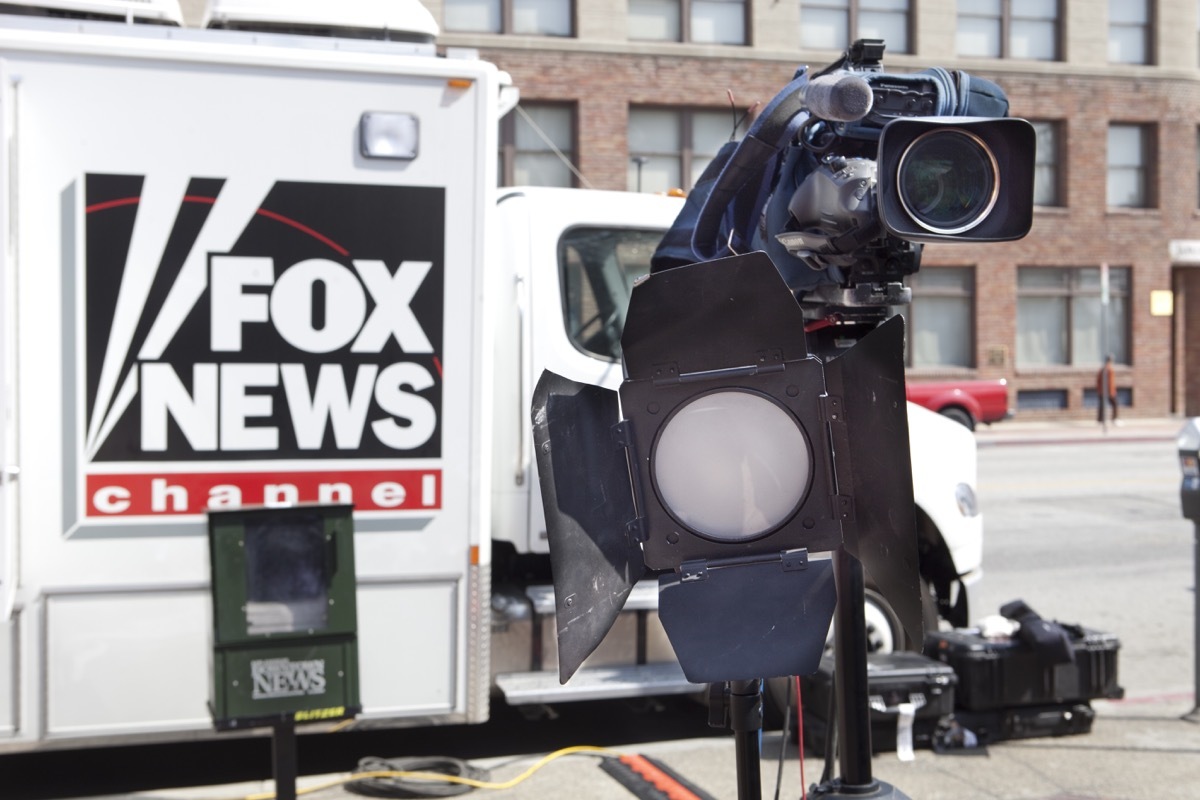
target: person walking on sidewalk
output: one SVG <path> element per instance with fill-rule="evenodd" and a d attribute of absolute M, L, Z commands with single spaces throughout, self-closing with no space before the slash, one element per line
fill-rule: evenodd
<path fill-rule="evenodd" d="M 1112 356 L 1106 355 L 1104 363 L 1097 376 L 1096 387 L 1098 406 L 1098 420 L 1102 425 L 1105 421 L 1105 404 L 1111 405 L 1111 418 L 1115 425 L 1117 421 L 1118 408 L 1117 399 L 1117 392 Z"/>

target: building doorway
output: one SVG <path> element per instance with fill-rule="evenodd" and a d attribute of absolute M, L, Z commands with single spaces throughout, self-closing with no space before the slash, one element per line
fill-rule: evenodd
<path fill-rule="evenodd" d="M 1174 298 L 1171 350 L 1172 370 L 1172 412 L 1189 417 L 1200 416 L 1200 266 L 1175 266 L 1172 271 L 1172 287 Z"/>

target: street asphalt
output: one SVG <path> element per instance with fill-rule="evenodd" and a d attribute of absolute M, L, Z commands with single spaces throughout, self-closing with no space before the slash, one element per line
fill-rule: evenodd
<path fill-rule="evenodd" d="M 1127 695 L 1122 701 L 1094 700 L 1095 720 L 1090 733 L 1052 738 L 1036 738 L 995 743 L 970 755 L 946 755 L 918 748 L 912 761 L 901 761 L 894 752 L 877 754 L 871 767 L 874 778 L 888 783 L 913 800 L 1200 800 L 1200 722 L 1186 719 L 1196 703 L 1192 692 L 1175 689 L 1156 694 Z M 733 736 L 640 744 L 625 750 L 577 753 L 554 758 L 508 788 L 476 790 L 470 794 L 502 800 L 543 800 L 550 797 L 577 800 L 624 800 L 635 796 L 599 766 L 605 758 L 622 753 L 636 753 L 657 759 L 703 792 L 722 800 L 739 797 Z M 1049 445 L 1097 441 L 1173 441 L 1185 423 L 1181 418 L 1124 420 L 1104 427 L 1095 422 L 1027 422 L 1012 420 L 979 429 L 975 435 L 981 447 L 1036 443 Z M 810 752 L 803 760 L 804 778 L 795 745 L 786 745 L 779 732 L 767 732 L 762 739 L 762 798 L 801 798 L 803 787 L 819 781 L 824 761 Z M 138 800 L 225 800 L 270 796 L 274 788 L 270 780 L 256 783 L 163 790 L 124 796 Z M 302 777 L 297 784 L 301 797 L 330 800 L 361 797 L 346 790 L 345 775 Z M 512 783 L 538 762 L 538 755 L 525 758 L 482 760 L 471 763 L 490 772 L 488 780 L 496 784 Z"/>

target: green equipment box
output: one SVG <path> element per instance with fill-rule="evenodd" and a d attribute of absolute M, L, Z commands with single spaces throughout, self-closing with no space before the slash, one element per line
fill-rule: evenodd
<path fill-rule="evenodd" d="M 286 721 L 299 723 L 352 717 L 361 710 L 359 696 L 352 505 L 313 505 L 282 508 L 257 508 L 210 512 L 208 516 L 213 602 L 212 692 L 210 705 L 215 727 L 221 730 L 274 725 Z"/>

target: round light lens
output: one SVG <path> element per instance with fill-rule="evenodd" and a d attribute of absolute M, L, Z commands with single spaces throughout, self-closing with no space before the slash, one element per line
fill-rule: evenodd
<path fill-rule="evenodd" d="M 962 233 L 976 226 L 988 216 L 996 203 L 999 189 L 998 163 L 994 155 L 981 138 L 963 130 L 938 128 L 919 135 L 904 151 L 897 168 L 897 179 L 900 200 L 906 212 L 920 225 L 933 233 L 949 235 Z"/>
<path fill-rule="evenodd" d="M 652 454 L 652 474 L 661 501 L 675 519 L 697 533 L 716 540 L 735 541 L 751 539 L 770 531 L 789 519 L 804 499 L 812 470 L 807 437 L 795 418 L 776 402 L 763 395 L 741 390 L 722 390 L 694 398 L 674 413 L 661 429 Z"/>

